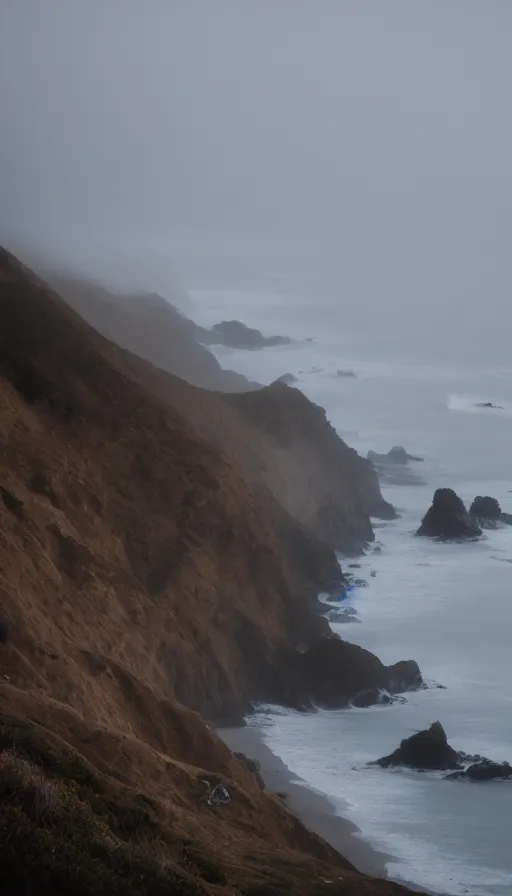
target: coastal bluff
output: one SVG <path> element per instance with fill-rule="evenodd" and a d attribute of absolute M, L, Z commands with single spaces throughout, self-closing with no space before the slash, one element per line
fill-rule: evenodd
<path fill-rule="evenodd" d="M 408 891 L 390 881 L 367 878 L 292 815 L 280 801 L 262 789 L 257 776 L 216 737 L 210 721 L 227 714 L 244 712 L 254 700 L 286 701 L 289 682 L 286 659 L 304 643 L 317 646 L 329 633 L 315 603 L 318 591 L 339 588 L 343 577 L 331 545 L 280 501 L 266 482 L 246 474 L 236 452 L 220 446 L 171 393 L 207 395 L 136 357 L 97 333 L 54 291 L 5 250 L 0 250 L 0 416 L 3 436 L 0 459 L 0 835 L 3 885 L 9 893 L 80 892 L 85 896 L 120 892 L 133 896 L 168 894 L 325 894 L 397 896 Z M 230 804 L 215 810 L 205 800 L 205 781 L 228 788 Z"/>

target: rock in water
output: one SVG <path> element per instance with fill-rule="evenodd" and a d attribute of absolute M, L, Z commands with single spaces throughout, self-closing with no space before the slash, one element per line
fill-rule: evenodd
<path fill-rule="evenodd" d="M 408 453 L 403 446 L 394 446 L 385 454 L 380 454 L 370 450 L 367 455 L 367 458 L 378 465 L 407 465 L 409 461 L 422 462 L 424 458 L 417 456 L 408 454 Z"/>
<path fill-rule="evenodd" d="M 503 406 L 495 405 L 491 402 L 490 401 L 486 402 L 477 402 L 474 407 L 483 408 L 495 409 L 499 409 L 504 410 Z"/>
<path fill-rule="evenodd" d="M 440 722 L 436 721 L 429 729 L 423 730 L 401 741 L 400 747 L 391 754 L 377 760 L 376 764 L 384 768 L 400 766 L 404 766 L 419 770 L 448 770 L 452 769 L 463 770 L 459 754 L 448 744 L 446 734 Z"/>
<path fill-rule="evenodd" d="M 482 535 L 482 530 L 470 516 L 467 511 L 464 504 L 458 495 L 450 488 L 440 488 L 434 493 L 433 502 L 423 519 L 421 525 L 416 534 L 420 536 L 448 539 L 472 538 Z"/>
<path fill-rule="evenodd" d="M 423 479 L 410 469 L 410 461 L 418 462 L 424 460 L 421 457 L 408 454 L 403 446 L 394 446 L 390 451 L 385 454 L 380 454 L 370 450 L 367 455 L 367 459 L 371 462 L 378 474 L 381 480 L 390 484 L 405 485 L 419 485 L 423 483 Z"/>
<path fill-rule="evenodd" d="M 299 684 L 301 696 L 315 705 L 331 708 L 347 707 L 350 703 L 366 706 L 381 702 L 381 692 L 386 691 L 390 696 L 422 687 L 423 683 L 418 664 L 412 660 L 402 661 L 387 667 L 376 657 L 367 650 L 336 637 L 327 637 L 319 640 L 317 644 L 305 651 L 300 657 L 298 668 L 294 673 L 294 685 Z"/>
<path fill-rule="evenodd" d="M 497 499 L 487 496 L 477 496 L 472 503 L 469 511 L 470 515 L 484 519 L 499 521 L 501 516 L 501 508 Z"/>
<path fill-rule="evenodd" d="M 497 778 L 508 779 L 512 777 L 512 768 L 508 762 L 499 763 L 488 760 L 485 760 L 471 765 L 465 770 L 465 775 L 469 780 L 476 781 L 485 781 L 497 779 Z"/>
<path fill-rule="evenodd" d="M 470 515 L 477 523 L 482 528 L 496 528 L 501 523 L 512 524 L 512 515 L 507 513 L 502 512 L 500 505 L 497 499 L 489 496 L 477 496 L 472 503 L 469 511 Z"/>
<path fill-rule="evenodd" d="M 247 326 L 239 321 L 232 320 L 222 322 L 213 326 L 210 332 L 209 341 L 219 344 L 234 348 L 253 350 L 280 345 L 290 344 L 291 340 L 287 337 L 282 336 L 264 337 L 262 333 L 258 330 Z"/>
<path fill-rule="evenodd" d="M 455 780 L 488 781 L 496 779 L 512 779 L 512 767 L 508 762 L 499 763 L 480 756 L 469 756 L 462 752 L 455 751 L 448 743 L 445 731 L 440 722 L 436 721 L 428 729 L 420 731 L 408 738 L 401 741 L 400 747 L 391 754 L 377 760 L 373 764 L 385 768 L 402 766 L 421 771 L 443 771 L 454 770 L 445 778 Z"/>

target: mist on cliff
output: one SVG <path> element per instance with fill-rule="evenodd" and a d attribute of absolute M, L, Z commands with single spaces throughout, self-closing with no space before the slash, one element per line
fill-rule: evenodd
<path fill-rule="evenodd" d="M 117 277 L 127 285 L 165 289 L 166 280 L 177 273 L 188 283 L 236 275 L 241 283 L 264 272 L 331 284 L 339 307 L 349 325 L 379 327 L 425 345 L 486 342 L 496 350 L 506 347 L 509 312 L 512 185 L 512 124 L 508 113 L 512 66 L 509 44 L 512 8 L 499 0 L 482 3 L 412 3 L 408 0 L 358 3 L 347 0 L 146 0 L 3 0 L 0 35 L 0 101 L 2 120 L 0 200 L 0 238 L 14 249 L 37 251 L 101 276 Z"/>

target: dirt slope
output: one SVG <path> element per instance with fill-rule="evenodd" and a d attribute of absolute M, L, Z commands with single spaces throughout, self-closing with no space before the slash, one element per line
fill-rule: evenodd
<path fill-rule="evenodd" d="M 400 893 L 399 887 L 362 878 L 260 788 L 258 782 L 186 705 L 209 715 L 236 708 L 249 696 L 280 696 L 281 651 L 322 628 L 308 607 L 316 590 L 340 580 L 333 554 L 288 516 L 267 491 L 256 492 L 218 450 L 206 442 L 182 414 L 152 396 L 137 382 L 124 354 L 91 330 L 65 303 L 7 253 L 0 250 L 0 418 L 3 436 L 0 454 L 0 845 L 2 856 L 0 892 L 36 896 L 45 892 L 85 894 L 243 893 L 252 896 L 277 893 Z M 211 811 L 200 800 L 203 778 L 227 783 L 234 800 L 225 810 Z"/>

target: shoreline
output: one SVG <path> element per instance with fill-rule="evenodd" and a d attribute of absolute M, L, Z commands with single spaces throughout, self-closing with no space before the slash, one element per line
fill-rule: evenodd
<path fill-rule="evenodd" d="M 295 774 L 266 744 L 259 728 L 249 725 L 242 727 L 228 727 L 215 729 L 218 735 L 233 752 L 240 752 L 258 763 L 260 767 L 259 772 L 266 788 L 273 793 L 286 793 L 285 806 L 302 821 L 305 826 L 317 834 L 356 867 L 357 870 L 372 877 L 388 879 L 387 864 L 395 858 L 377 850 L 359 836 L 361 832 L 357 826 L 348 819 L 338 814 L 327 796 L 309 786 L 306 781 Z"/>

